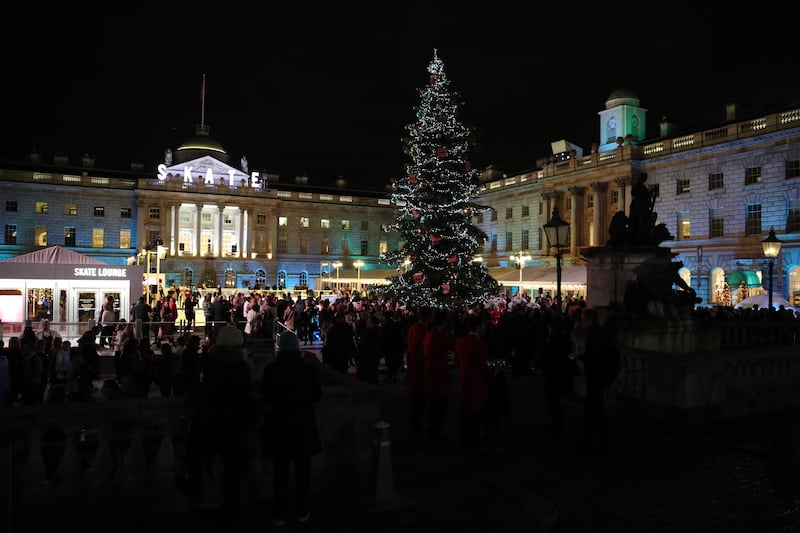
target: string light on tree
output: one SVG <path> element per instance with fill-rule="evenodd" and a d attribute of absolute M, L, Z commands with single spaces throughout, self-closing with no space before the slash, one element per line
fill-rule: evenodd
<path fill-rule="evenodd" d="M 420 90 L 420 103 L 416 108 L 416 122 L 407 126 L 408 136 L 404 139 L 405 152 L 409 159 L 403 177 L 393 182 L 391 204 L 397 206 L 396 222 L 392 229 L 402 234 L 403 248 L 383 254 L 382 261 L 397 266 L 400 274 L 389 279 L 390 285 L 381 291 L 383 297 L 399 300 L 408 305 L 429 305 L 441 308 L 454 309 L 493 297 L 498 293 L 498 282 L 473 258 L 487 239 L 486 234 L 472 223 L 472 217 L 492 208 L 473 203 L 479 192 L 479 173 L 470 165 L 469 156 L 472 145 L 471 130 L 459 119 L 461 104 L 459 95 L 451 90 L 442 61 L 434 49 L 434 56 L 428 67 L 429 84 Z M 411 264 L 403 264 L 410 257 Z"/>

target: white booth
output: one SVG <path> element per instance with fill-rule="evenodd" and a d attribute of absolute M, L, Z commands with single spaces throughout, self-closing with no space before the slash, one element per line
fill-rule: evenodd
<path fill-rule="evenodd" d="M 143 266 L 112 265 L 64 248 L 52 246 L 0 262 L 0 318 L 3 324 L 3 337 L 19 334 L 26 320 L 35 323 L 46 317 L 52 322 L 55 329 L 67 338 L 77 337 L 84 331 L 89 320 L 97 320 L 99 307 L 106 298 L 113 298 L 117 318 L 128 319 L 131 306 L 143 293 Z"/>

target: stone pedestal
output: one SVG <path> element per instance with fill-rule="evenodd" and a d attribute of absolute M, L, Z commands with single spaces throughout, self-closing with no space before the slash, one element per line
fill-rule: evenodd
<path fill-rule="evenodd" d="M 655 260 L 668 263 L 677 255 L 668 249 L 650 245 L 644 246 L 629 245 L 622 247 L 594 247 L 585 251 L 584 255 L 587 259 L 587 294 L 593 307 L 602 307 L 609 308 L 617 312 L 624 311 L 625 292 L 629 282 L 636 282 L 638 278 L 636 270 Z"/>

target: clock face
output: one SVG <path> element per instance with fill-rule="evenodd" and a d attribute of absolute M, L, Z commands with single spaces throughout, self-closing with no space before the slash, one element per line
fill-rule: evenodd
<path fill-rule="evenodd" d="M 617 124 L 616 123 L 616 119 L 615 117 L 611 117 L 608 122 L 608 127 L 611 129 L 615 129 Z"/>

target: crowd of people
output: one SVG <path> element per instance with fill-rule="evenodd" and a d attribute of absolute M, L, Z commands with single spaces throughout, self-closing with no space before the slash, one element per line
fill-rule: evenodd
<path fill-rule="evenodd" d="M 372 383 L 406 381 L 410 428 L 437 447 L 452 441 L 467 456 L 484 453 L 481 441 L 497 432 L 509 407 L 504 384 L 507 375 L 542 374 L 548 418 L 545 429 L 553 438 L 564 439 L 562 402 L 575 394 L 575 376 L 581 373 L 585 381 L 585 424 L 583 438 L 576 446 L 587 454 L 602 454 L 610 442 L 605 410 L 606 389 L 613 384 L 621 365 L 613 331 L 582 298 L 568 298 L 561 309 L 544 300 L 518 296 L 465 305 L 455 310 L 400 305 L 396 302 L 342 294 L 329 298 L 270 293 L 225 295 L 208 291 L 197 305 L 207 317 L 204 333 L 194 328 L 174 332 L 164 327 L 164 310 L 174 298 L 170 293 L 152 309 L 142 297 L 131 309 L 129 320 L 115 320 L 115 329 L 105 329 L 104 319 L 75 343 L 62 339 L 45 319 L 35 331 L 29 322 L 20 336 L 0 344 L 0 407 L 92 400 L 98 373 L 98 351 L 103 344 L 113 347 L 116 375 L 103 383 L 102 394 L 107 398 L 145 398 L 157 392 L 164 397 L 178 396 L 197 407 L 189 441 L 187 475 L 177 483 L 193 498 L 203 493 L 201 468 L 209 454 L 219 453 L 225 462 L 224 511 L 232 516 L 238 507 L 240 478 L 246 465 L 248 433 L 259 416 L 254 409 L 258 400 L 268 405 L 270 416 L 264 416 L 261 435 L 265 454 L 273 458 L 275 476 L 273 522 L 286 524 L 290 463 L 296 477 L 295 518 L 308 520 L 309 457 L 322 449 L 313 407 L 322 395 L 316 367 L 321 364 L 352 379 Z M 276 321 L 282 323 L 276 358 L 259 377 L 246 341 L 259 336 L 272 338 Z M 700 319 L 797 319 L 783 312 L 699 308 L 696 312 Z M 458 419 L 458 435 L 447 435 L 445 421 L 451 411 Z M 308 361 L 302 348 L 311 344 L 321 347 L 319 360 Z M 448 406 L 452 391 L 458 390 L 458 406 Z"/>

